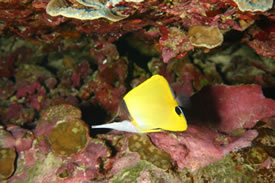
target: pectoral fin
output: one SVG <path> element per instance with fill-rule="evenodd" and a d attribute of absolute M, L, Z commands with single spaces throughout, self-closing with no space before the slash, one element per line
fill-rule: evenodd
<path fill-rule="evenodd" d="M 139 132 L 135 126 L 130 122 L 132 121 L 125 120 L 120 122 L 115 122 L 106 124 L 98 125 L 91 126 L 91 128 L 106 128 L 113 129 L 121 131 L 123 131 L 135 133 L 139 133 Z"/>

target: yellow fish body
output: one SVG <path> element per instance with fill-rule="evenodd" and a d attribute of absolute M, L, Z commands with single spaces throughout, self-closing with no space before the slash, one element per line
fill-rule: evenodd
<path fill-rule="evenodd" d="M 187 123 L 184 115 L 182 110 L 178 104 L 168 83 L 166 79 L 162 76 L 158 75 L 154 75 L 130 91 L 124 96 L 123 101 L 128 111 L 130 120 L 126 120 L 119 122 L 115 122 L 107 124 L 92 126 L 92 128 L 109 128 L 124 131 L 139 133 L 143 133 L 163 131 L 185 131 L 187 128 Z"/>

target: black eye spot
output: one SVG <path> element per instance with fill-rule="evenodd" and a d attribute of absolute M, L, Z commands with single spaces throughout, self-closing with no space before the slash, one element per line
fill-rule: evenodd
<path fill-rule="evenodd" d="M 175 109 L 176 113 L 180 116 L 180 115 L 182 112 L 182 111 L 179 106 L 176 106 Z"/>

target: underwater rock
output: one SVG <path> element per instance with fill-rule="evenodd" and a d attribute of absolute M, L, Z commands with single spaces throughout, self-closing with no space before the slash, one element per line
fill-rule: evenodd
<path fill-rule="evenodd" d="M 70 158 L 67 158 L 57 170 L 56 168 L 56 177 L 59 182 L 75 182 L 93 180 L 99 180 L 103 178 L 104 176 L 101 171 L 106 171 L 104 165 L 108 164 L 109 163 L 105 163 L 105 159 L 109 157 L 111 155 L 110 151 L 106 146 L 103 141 L 96 139 L 90 139 L 86 148 L 81 152 L 70 156 Z"/>
<path fill-rule="evenodd" d="M 7 44 L 11 44 L 10 43 L 11 40 L 7 40 L 7 43 L 5 44 L 3 41 L 2 45 L 5 45 L 1 49 L 3 50 L 0 56 L 0 76 L 2 77 L 9 78 L 13 76 L 15 71 L 15 64 L 18 63 L 24 63 L 26 59 L 30 59 L 32 55 L 32 50 L 29 48 L 25 46 L 24 46 L 17 48 L 16 46 L 11 50 L 7 49 L 10 47 L 6 45 Z"/>
<path fill-rule="evenodd" d="M 171 168 L 172 168 L 171 159 L 170 155 L 162 150 L 157 148 L 151 143 L 149 138 L 145 135 L 141 135 L 135 134 L 128 137 L 128 147 L 130 152 L 137 152 L 139 155 L 141 160 L 144 160 L 151 163 L 157 167 L 164 170 Z"/>
<path fill-rule="evenodd" d="M 209 54 L 204 54 L 200 53 L 194 56 L 194 63 L 200 67 L 203 71 L 207 78 L 212 78 L 219 81 L 218 83 L 228 82 L 228 84 L 249 84 L 251 83 L 260 85 L 265 88 L 275 85 L 275 77 L 271 74 L 275 72 L 275 66 L 272 59 L 259 56 L 253 49 L 246 45 L 240 46 L 231 46 L 224 49 L 215 53 Z"/>
<path fill-rule="evenodd" d="M 58 154 L 65 154 L 69 156 L 78 152 L 85 148 L 87 144 L 89 135 L 89 131 L 87 126 L 83 121 L 79 120 L 81 118 L 81 114 L 80 110 L 72 106 L 67 104 L 59 105 L 50 107 L 43 111 L 45 112 L 41 115 L 41 119 L 38 122 L 36 128 L 34 129 L 34 133 L 36 137 L 46 138 L 48 141 L 52 149 Z"/>
<path fill-rule="evenodd" d="M 81 117 L 81 111 L 77 108 L 71 105 L 65 104 L 60 104 L 62 105 L 58 105 L 52 106 L 44 110 L 41 116 L 41 120 L 45 120 L 49 122 L 51 122 L 58 119 L 64 119 L 68 118 L 75 119 L 80 119 Z"/>
<path fill-rule="evenodd" d="M 38 111 L 40 111 L 44 104 L 46 99 L 46 90 L 44 86 L 43 86 L 38 82 L 34 82 L 30 84 L 31 83 L 25 82 L 17 82 L 16 85 L 17 90 L 16 97 L 17 99 L 21 99 L 30 107 Z"/>
<path fill-rule="evenodd" d="M 193 171 L 221 159 L 227 154 L 232 151 L 236 151 L 241 148 L 250 146 L 253 139 L 255 139 L 258 134 L 256 130 L 251 130 L 245 131 L 237 136 L 224 135 L 215 131 L 216 128 L 221 131 L 229 133 L 241 128 L 252 128 L 256 123 L 259 120 L 266 117 L 274 116 L 275 106 L 274 100 L 265 98 L 262 94 L 260 86 L 254 85 L 247 85 L 233 86 L 218 85 L 204 88 L 196 94 L 191 97 L 191 110 L 195 110 L 195 113 L 187 113 L 188 127 L 187 131 L 183 133 L 150 133 L 149 135 L 153 143 L 158 147 L 169 153 L 172 159 L 176 162 L 179 169 L 181 172 L 185 167 Z"/>
<path fill-rule="evenodd" d="M 217 86 L 205 87 L 199 92 L 192 96 L 191 101 L 194 114 L 193 115 L 198 117 L 199 115 L 200 120 L 207 121 L 221 131 L 229 133 L 239 128 L 251 128 L 260 120 L 264 118 L 271 117 L 275 115 L 275 101 L 269 98 L 265 98 L 261 91 L 261 87 L 257 85 L 239 85 L 233 86 L 219 85 L 215 85 Z M 208 106 L 207 108 L 204 106 Z"/>
<path fill-rule="evenodd" d="M 195 173 L 193 177 L 194 182 L 202 183 L 205 182 L 257 182 L 254 178 L 258 176 L 255 174 L 254 173 L 250 167 L 250 165 L 242 164 L 242 162 L 238 162 L 234 161 L 232 155 L 228 155 L 221 160 L 202 168 Z"/>
<path fill-rule="evenodd" d="M 10 124 L 9 129 L 5 130 L 3 126 L 0 126 L 0 165 L 1 163 L 0 170 L 0 180 L 5 180 L 9 178 L 14 172 L 16 168 L 16 164 L 17 154 L 15 154 L 21 152 L 19 151 L 29 150 L 32 144 L 32 133 L 29 131 Z"/>
<path fill-rule="evenodd" d="M 29 182 L 50 182 L 80 182 L 95 179 L 99 179 L 103 177 L 101 172 L 103 165 L 103 159 L 109 157 L 111 153 L 102 140 L 89 138 L 89 131 L 85 123 L 79 119 L 81 116 L 80 111 L 71 105 L 62 105 L 54 106 L 45 110 L 37 126 L 34 130 L 34 141 L 30 144 L 23 140 L 28 136 L 22 136 L 24 130 L 13 127 L 9 127 L 16 140 L 10 139 L 16 142 L 21 138 L 21 142 L 26 142 L 25 145 L 29 148 L 28 150 L 16 148 L 18 155 L 17 168 L 13 176 L 8 179 L 9 183 L 15 183 L 20 181 Z"/>
<path fill-rule="evenodd" d="M 115 149 L 116 154 L 108 160 L 111 164 L 110 170 L 107 174 L 108 182 L 124 182 L 135 181 L 140 182 L 152 180 L 150 181 L 154 181 L 175 182 L 180 182 L 176 174 L 169 170 L 173 167 L 170 155 L 164 151 L 156 147 L 151 143 L 149 137 L 143 134 L 121 133 L 111 133 L 107 134 L 99 134 L 98 138 L 102 139 L 105 141 Z"/>
<path fill-rule="evenodd" d="M 32 131 L 25 129 L 18 127 L 20 126 L 12 125 L 8 125 L 7 130 L 11 133 L 14 138 L 15 142 L 14 141 L 14 146 L 17 152 L 25 151 L 29 150 L 32 146 L 34 138 Z"/>
<path fill-rule="evenodd" d="M 253 139 L 257 136 L 257 132 L 254 130 L 247 131 L 244 135 L 238 138 L 233 138 L 229 136 L 224 136 L 224 141 L 217 141 L 222 135 L 211 129 L 207 128 L 200 127 L 193 125 L 189 125 L 187 131 L 183 133 L 150 133 L 149 135 L 153 143 L 158 147 L 162 149 L 170 154 L 173 160 L 175 160 L 178 167 L 179 171 L 183 171 L 184 168 L 187 168 L 192 171 L 195 171 L 202 167 L 221 159 L 227 154 L 231 151 L 236 151 L 241 148 L 250 146 Z"/>
<path fill-rule="evenodd" d="M 4 126 L 1 126 L 0 124 L 0 148 L 13 148 L 15 144 L 15 138 L 6 130 L 5 130 Z"/>
<path fill-rule="evenodd" d="M 19 154 L 17 161 L 17 168 L 13 176 L 7 180 L 9 183 L 28 182 L 39 182 L 39 183 L 44 181 L 47 180 L 46 182 L 57 182 L 56 175 L 55 175 L 57 168 L 61 166 L 63 161 L 60 157 L 54 155 L 54 153 L 52 152 L 45 154 L 41 153 L 39 150 L 32 147 L 32 148 Z"/>
<path fill-rule="evenodd" d="M 159 41 L 163 62 L 167 63 L 169 60 L 179 55 L 179 54 L 186 53 L 191 50 L 193 49 L 193 47 L 190 42 L 185 32 L 182 30 L 178 28 L 174 27 L 170 27 L 168 28 L 164 26 L 161 26 L 160 29 L 161 37 Z"/>
<path fill-rule="evenodd" d="M 11 102 L 9 105 L 2 110 L 0 112 L 2 119 L 4 124 L 13 124 L 20 125 L 27 124 L 33 121 L 35 114 L 34 109 L 33 109 L 29 107 L 25 107 L 21 104 L 16 102 Z"/>
<path fill-rule="evenodd" d="M 135 182 L 139 183 L 150 182 L 164 182 L 175 183 L 179 183 L 182 181 L 174 174 L 157 168 L 151 164 L 145 161 L 140 161 L 140 162 L 135 165 L 136 166 L 131 166 L 124 169 L 123 169 L 119 172 L 112 178 L 107 182 L 113 183 L 120 182 L 120 183 Z"/>
<path fill-rule="evenodd" d="M 246 161 L 252 164 L 260 164 L 267 160 L 268 156 L 267 152 L 264 152 L 266 151 L 262 148 L 260 147 L 253 147 L 249 149 L 248 152 L 245 157 L 245 161 Z"/>
<path fill-rule="evenodd" d="M 20 64 L 19 67 L 16 68 L 15 75 L 16 82 L 23 82 L 23 81 L 28 83 L 32 83 L 37 82 L 37 81 L 42 82 L 48 79 L 53 77 L 53 74 L 44 67 L 38 66 L 39 65 L 29 64 Z"/>
<path fill-rule="evenodd" d="M 126 168 L 134 166 L 135 166 L 140 160 L 141 162 L 140 157 L 138 153 L 130 153 L 126 155 L 125 155 L 114 160 L 114 161 L 112 165 L 111 171 L 113 175 L 117 174 L 117 173 Z"/>
<path fill-rule="evenodd" d="M 16 91 L 14 83 L 6 78 L 2 77 L 0 79 L 0 99 L 3 100 L 7 99 L 12 96 L 15 92 Z"/>
<path fill-rule="evenodd" d="M 0 149 L 11 149 L 17 157 L 9 160 L 10 169 L 5 174 L 8 183 L 35 182 L 51 183 L 98 182 L 205 182 L 272 182 L 274 178 L 274 134 L 272 128 L 275 120 L 268 117 L 274 114 L 274 103 L 262 95 L 259 86 L 251 85 L 223 86 L 218 85 L 207 87 L 201 90 L 202 86 L 218 83 L 234 84 L 255 83 L 268 88 L 274 86 L 274 25 L 270 22 L 274 20 L 274 9 L 264 12 L 241 11 L 233 0 L 223 0 L 141 1 L 113 0 L 105 1 L 64 0 L 71 8 L 88 9 L 93 12 L 103 13 L 114 21 L 102 18 L 85 21 L 61 16 L 53 17 L 44 12 L 49 0 L 0 0 L 0 78 L 0 123 L 5 126 L 0 128 Z M 107 131 L 91 131 L 90 135 L 98 137 L 90 139 L 88 127 L 81 119 L 81 112 L 78 108 L 88 108 L 83 119 L 88 115 L 96 115 L 85 122 L 93 121 L 101 114 L 105 120 L 117 111 L 117 107 L 126 91 L 148 78 L 152 74 L 164 75 L 177 95 L 191 96 L 191 108 L 184 109 L 190 129 L 183 133 L 148 134 L 153 142 L 146 136 L 111 131 L 104 136 L 112 136 L 108 139 L 95 134 Z M 194 48 L 188 34 L 195 26 L 217 28 L 216 33 L 223 33 L 223 45 L 215 49 Z M 259 120 L 270 123 L 263 126 L 270 131 L 267 135 L 261 136 L 263 130 L 258 128 Z M 130 45 L 138 36 L 143 44 Z M 237 160 L 236 153 L 248 153 Z M 243 46 L 244 42 L 253 48 L 259 55 L 247 46 Z M 254 137 L 253 147 L 248 147 Z M 225 156 L 230 158 L 216 162 Z M 94 1 L 100 6 L 92 7 Z M 99 107 L 103 114 L 97 113 Z M 256 139 L 257 132 L 261 135 Z"/>
<path fill-rule="evenodd" d="M 119 53 L 115 44 L 102 40 L 99 41 L 98 40 L 92 48 L 90 48 L 89 53 L 95 60 L 98 66 L 98 68 L 101 72 L 102 71 L 109 67 L 113 67 L 112 62 L 118 60 L 120 57 Z"/>
<path fill-rule="evenodd" d="M 246 36 L 247 42 L 247 44 L 252 48 L 260 55 L 270 58 L 274 60 L 275 58 L 274 33 L 275 35 L 275 24 L 273 23 L 265 23 L 265 24 L 258 26 L 254 26 L 250 28 L 248 33 L 250 33 Z M 248 37 L 249 35 L 249 39 Z"/>
<path fill-rule="evenodd" d="M 111 112 L 116 112 L 119 105 L 124 94 L 125 94 L 126 88 L 124 83 L 128 72 L 128 68 L 124 59 L 120 59 L 111 62 L 107 61 L 108 62 L 104 65 L 98 67 L 104 70 L 95 72 L 92 79 L 88 81 L 80 88 L 79 97 L 87 100 L 93 93 L 94 95 L 89 99 L 90 103 L 101 106 L 102 108 Z"/>

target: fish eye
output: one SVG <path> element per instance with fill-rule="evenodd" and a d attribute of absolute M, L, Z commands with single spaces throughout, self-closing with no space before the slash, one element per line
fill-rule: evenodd
<path fill-rule="evenodd" d="M 180 114 L 184 114 L 183 113 L 182 109 L 178 106 L 176 106 L 175 109 L 176 113 L 180 116 Z"/>

